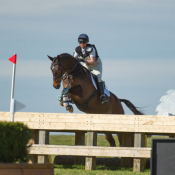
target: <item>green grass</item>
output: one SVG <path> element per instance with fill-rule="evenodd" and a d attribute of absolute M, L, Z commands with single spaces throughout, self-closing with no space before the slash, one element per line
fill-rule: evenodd
<path fill-rule="evenodd" d="M 132 168 L 124 168 L 111 166 L 99 165 L 96 166 L 96 170 L 90 171 L 85 171 L 85 166 L 83 165 L 55 165 L 54 174 L 57 175 L 115 175 L 149 175 L 150 173 L 150 169 L 147 169 L 143 172 L 138 173 L 134 173 Z M 53 145 L 71 145 L 71 146 L 75 145 L 75 136 L 73 135 L 51 135 L 50 138 L 50 144 Z M 104 135 L 98 135 L 97 138 L 97 146 L 103 146 L 108 147 L 109 145 L 107 141 L 105 139 Z M 164 136 L 154 136 L 152 137 L 147 139 L 147 147 L 151 147 L 152 138 L 167 138 Z M 119 146 L 119 143 L 116 135 L 113 135 L 116 142 L 116 146 Z M 52 158 L 52 162 L 53 161 L 55 157 L 53 154 Z M 86 143 L 86 136 L 85 138 L 85 145 Z"/>
<path fill-rule="evenodd" d="M 50 135 L 49 139 L 51 140 L 49 140 L 51 145 L 68 145 L 72 146 L 75 145 L 75 136 L 73 135 Z"/>
<path fill-rule="evenodd" d="M 75 136 L 73 135 L 51 135 L 50 138 L 50 144 L 53 145 L 71 145 L 71 146 L 75 145 Z M 105 139 L 104 135 L 98 135 L 97 138 L 97 146 L 103 146 L 108 147 L 109 145 L 109 144 Z M 114 135 L 114 138 L 116 142 L 116 146 L 119 146 L 119 143 L 116 135 Z M 86 136 L 85 138 L 85 145 L 86 143 Z"/>
<path fill-rule="evenodd" d="M 124 168 L 118 167 L 116 170 L 116 167 L 107 167 L 102 165 L 98 165 L 96 166 L 96 170 L 91 171 L 87 171 L 83 170 L 86 168 L 82 165 L 70 165 L 72 166 L 64 165 L 55 165 L 54 174 L 57 175 L 89 175 L 150 175 L 150 169 L 147 169 L 143 172 L 138 172 L 140 173 L 133 172 L 133 169 L 131 168 Z"/>
<path fill-rule="evenodd" d="M 73 135 L 50 135 L 50 144 L 53 145 L 68 145 L 72 146 L 75 145 L 75 136 Z M 109 145 L 109 144 L 105 139 L 104 135 L 98 135 L 97 138 L 97 146 L 103 146 L 108 147 Z M 151 147 L 151 142 L 152 138 L 169 138 L 166 136 L 152 136 L 152 137 L 147 139 L 147 147 Z M 116 143 L 116 146 L 119 146 L 119 143 L 116 135 L 113 135 L 114 138 Z M 86 143 L 86 136 L 85 138 L 85 145 Z"/>

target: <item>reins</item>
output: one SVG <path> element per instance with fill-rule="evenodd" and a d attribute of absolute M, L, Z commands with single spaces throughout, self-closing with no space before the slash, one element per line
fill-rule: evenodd
<path fill-rule="evenodd" d="M 62 65 L 60 66 L 61 68 L 61 75 L 60 76 L 56 76 L 54 77 L 53 75 L 53 80 L 55 80 L 55 81 L 60 83 L 63 79 L 63 82 L 66 76 L 66 72 L 67 72 L 68 76 L 67 74 L 68 78 L 68 85 L 69 83 L 69 77 L 74 75 L 80 72 L 82 72 L 83 75 L 82 69 L 80 68 L 81 69 L 77 71 L 72 74 L 71 74 L 74 69 L 76 68 L 79 63 L 78 59 L 77 61 L 76 59 L 76 64 L 69 70 L 66 71 L 66 67 L 65 67 L 61 61 L 60 61 L 56 63 L 51 63 L 52 66 L 58 65 Z M 63 67 L 65 71 L 64 75 L 63 73 Z M 59 82 L 57 79 L 59 78 L 61 78 Z"/>

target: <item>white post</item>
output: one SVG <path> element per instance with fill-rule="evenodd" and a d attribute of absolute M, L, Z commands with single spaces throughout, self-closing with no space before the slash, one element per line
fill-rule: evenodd
<path fill-rule="evenodd" d="M 14 122 L 14 115 L 15 109 L 14 111 L 15 102 L 14 97 L 14 93 L 15 79 L 16 65 L 17 64 L 13 64 L 12 80 L 11 95 L 11 102 L 10 107 L 11 117 L 11 121 Z"/>

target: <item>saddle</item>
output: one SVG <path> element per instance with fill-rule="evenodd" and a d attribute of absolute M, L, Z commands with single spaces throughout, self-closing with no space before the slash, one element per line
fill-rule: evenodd
<path fill-rule="evenodd" d="M 92 82 L 95 88 L 98 89 L 99 89 L 98 84 L 98 79 L 96 75 L 91 72 L 91 76 Z M 110 97 L 110 93 L 106 86 L 105 82 L 103 81 L 102 80 L 104 87 L 104 93 L 109 97 Z"/>
<path fill-rule="evenodd" d="M 91 74 L 94 80 L 96 85 L 97 85 L 97 89 L 98 87 L 98 79 L 96 75 L 91 72 Z M 93 81 L 93 80 L 92 79 L 92 81 Z"/>

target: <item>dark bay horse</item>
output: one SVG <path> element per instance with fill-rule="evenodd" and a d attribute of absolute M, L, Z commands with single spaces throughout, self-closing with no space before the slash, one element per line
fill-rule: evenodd
<path fill-rule="evenodd" d="M 94 93 L 96 90 L 93 84 L 91 79 L 91 75 L 90 71 L 83 67 L 79 62 L 79 61 L 72 56 L 66 53 L 65 53 L 53 58 L 49 56 L 48 56 L 51 61 L 52 61 L 51 66 L 51 70 L 53 74 L 53 84 L 54 88 L 59 89 L 61 85 L 61 81 L 63 84 L 63 88 L 71 87 L 70 88 L 68 95 L 70 99 L 71 97 L 72 102 L 76 105 L 78 109 L 86 113 L 99 114 L 124 114 L 124 111 L 121 102 L 124 102 L 131 111 L 136 115 L 142 115 L 142 113 L 136 109 L 136 108 L 130 101 L 123 99 L 118 99 L 111 91 L 110 93 L 110 97 L 106 97 L 108 98 L 108 102 L 102 104 L 100 100 L 100 95 L 97 90 L 97 93 Z M 115 146 L 115 141 L 111 133 L 106 133 L 105 136 L 106 140 L 109 142 L 110 146 Z M 121 144 L 121 134 L 117 134 L 119 140 L 120 146 Z M 94 97 L 91 97 L 93 93 Z"/>

